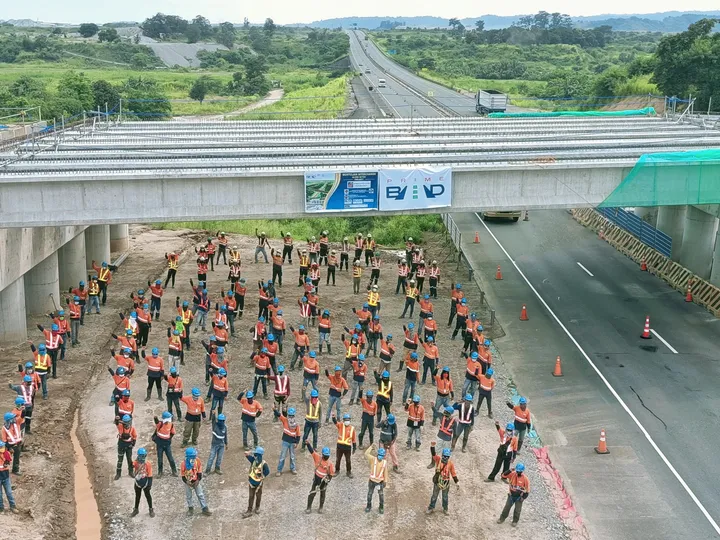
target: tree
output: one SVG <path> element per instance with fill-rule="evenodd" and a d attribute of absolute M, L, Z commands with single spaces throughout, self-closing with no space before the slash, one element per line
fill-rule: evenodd
<path fill-rule="evenodd" d="M 272 18 L 266 18 L 263 27 L 264 32 L 271 36 L 275 31 L 277 27 L 276 26 Z"/>
<path fill-rule="evenodd" d="M 79 28 L 79 32 L 82 37 L 87 38 L 91 37 L 98 33 L 99 28 L 97 24 L 91 23 L 82 23 Z"/>
<path fill-rule="evenodd" d="M 562 98 L 579 97 L 587 96 L 590 90 L 591 78 L 585 73 L 570 69 L 558 69 L 551 73 L 548 79 L 546 88 L 544 92 L 544 97 L 558 97 Z"/>
<path fill-rule="evenodd" d="M 162 91 L 154 80 L 143 77 L 130 77 L 123 85 L 120 92 L 123 99 L 124 113 L 130 116 L 135 116 L 143 120 L 156 120 L 159 116 L 160 118 L 170 116 L 171 110 L 171 105 L 166 96 Z"/>
<path fill-rule="evenodd" d="M 54 27 L 51 33 L 54 36 L 58 36 L 63 34 L 63 29 L 60 27 Z"/>
<path fill-rule="evenodd" d="M 107 81 L 103 80 L 97 80 L 92 83 L 93 103 L 93 109 L 97 109 L 99 106 L 104 111 L 106 103 L 109 110 L 112 110 L 119 105 L 120 95 L 118 89 Z"/>
<path fill-rule="evenodd" d="M 628 81 L 628 74 L 626 70 L 617 66 L 613 66 L 601 73 L 593 84 L 593 94 L 596 96 L 603 97 L 618 96 L 620 87 Z"/>
<path fill-rule="evenodd" d="M 549 26 L 550 29 L 566 28 L 572 28 L 572 20 L 570 16 L 557 12 L 551 13 Z"/>
<path fill-rule="evenodd" d="M 231 50 L 235 42 L 236 34 L 235 28 L 232 23 L 228 22 L 224 22 L 219 25 L 216 34 L 216 40 L 221 44 L 225 46 Z"/>
<path fill-rule="evenodd" d="M 78 100 L 81 104 L 83 109 L 89 109 L 93 106 L 94 98 L 91 83 L 84 73 L 79 73 L 71 70 L 63 74 L 58 82 L 58 95 L 64 97 Z"/>
<path fill-rule="evenodd" d="M 198 31 L 200 39 L 207 39 L 211 37 L 213 33 L 213 29 L 210 21 L 206 18 L 198 14 L 191 22 L 190 26 L 194 28 Z"/>
<path fill-rule="evenodd" d="M 120 40 L 119 34 L 115 28 L 105 27 L 99 31 L 98 36 L 98 40 L 101 42 L 115 42 Z"/>
<path fill-rule="evenodd" d="M 201 37 L 201 33 L 199 29 L 195 26 L 191 24 L 187 28 L 184 34 L 188 43 L 197 43 Z"/>
<path fill-rule="evenodd" d="M 203 100 L 204 100 L 207 93 L 207 87 L 204 79 L 205 78 L 201 77 L 195 80 L 189 92 L 189 96 L 191 99 L 199 101 L 202 105 Z"/>
<path fill-rule="evenodd" d="M 249 19 L 246 17 L 244 17 L 243 24 L 243 29 L 245 30 L 249 29 L 250 25 Z"/>
<path fill-rule="evenodd" d="M 479 33 L 480 32 L 484 31 L 485 25 L 485 24 L 484 20 L 480 19 L 475 22 L 476 29 Z"/>
<path fill-rule="evenodd" d="M 417 62 L 417 69 L 428 69 L 432 70 L 435 69 L 436 63 L 434 58 L 428 57 L 422 57 Z"/>

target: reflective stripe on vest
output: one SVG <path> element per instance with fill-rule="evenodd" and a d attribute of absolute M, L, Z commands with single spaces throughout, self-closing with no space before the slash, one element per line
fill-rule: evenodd
<path fill-rule="evenodd" d="M 370 480 L 377 483 L 385 481 L 385 472 L 387 464 L 387 460 L 380 460 L 375 456 L 371 469 L 370 476 Z"/>
<path fill-rule="evenodd" d="M 346 426 L 343 424 L 339 432 L 338 441 L 337 439 L 338 444 L 351 445 L 354 437 L 355 429 L 353 426 Z"/>
<path fill-rule="evenodd" d="M 3 425 L 3 431 L 6 435 L 7 445 L 16 445 L 22 441 L 21 432 L 18 425 L 14 422 L 9 429 Z"/>
<path fill-rule="evenodd" d="M 312 402 L 308 402 L 307 410 L 306 419 L 314 421 L 319 419 L 320 402 L 319 399 L 313 406 Z"/>
<path fill-rule="evenodd" d="M 277 375 L 275 381 L 276 384 L 274 392 L 275 395 L 287 395 L 288 391 L 288 387 L 289 377 L 286 375 Z"/>
<path fill-rule="evenodd" d="M 390 381 L 386 382 L 381 380 L 379 387 L 378 395 L 383 397 L 387 399 L 389 399 L 390 392 L 392 388 L 392 382 Z"/>
<path fill-rule="evenodd" d="M 251 465 L 250 473 L 249 471 L 249 476 L 253 481 L 260 482 L 264 479 L 263 473 L 263 469 L 265 464 L 264 460 L 259 463 L 255 462 Z"/>
<path fill-rule="evenodd" d="M 50 358 L 47 353 L 43 355 L 38 354 L 36 359 L 35 368 L 37 370 L 43 370 L 47 371 L 50 362 Z"/>
<path fill-rule="evenodd" d="M 440 427 L 440 431 L 448 435 L 453 435 L 453 427 L 455 423 L 456 419 L 453 417 L 449 417 L 442 416 Z"/>

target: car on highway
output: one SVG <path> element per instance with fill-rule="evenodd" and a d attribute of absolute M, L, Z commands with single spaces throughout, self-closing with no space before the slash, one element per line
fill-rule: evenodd
<path fill-rule="evenodd" d="M 511 219 L 515 222 L 519 221 L 522 214 L 522 210 L 515 210 L 511 211 L 492 211 L 480 212 L 480 217 L 485 221 L 489 218 L 498 218 Z"/>
<path fill-rule="evenodd" d="M 386 86 L 386 81 L 384 78 L 380 78 L 379 80 L 378 78 L 378 88 L 385 88 Z"/>
<path fill-rule="evenodd" d="M 371 72 L 371 70 L 370 69 L 366 69 L 365 72 L 365 74 L 370 74 Z"/>

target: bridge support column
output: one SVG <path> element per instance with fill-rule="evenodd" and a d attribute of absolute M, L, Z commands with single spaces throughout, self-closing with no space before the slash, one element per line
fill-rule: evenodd
<path fill-rule="evenodd" d="M 703 279 L 709 279 L 710 277 L 718 219 L 713 216 L 702 211 L 693 206 L 688 206 L 686 215 L 682 249 L 680 255 L 680 263 Z"/>
<path fill-rule="evenodd" d="M 80 233 L 58 250 L 59 275 L 60 289 L 66 291 L 70 287 L 76 287 L 81 280 L 87 280 L 86 248 L 85 237 L 85 233 Z"/>
<path fill-rule="evenodd" d="M 711 283 L 717 286 L 720 286 L 720 229 L 718 229 L 715 238 L 715 245 L 713 253 L 712 266 L 710 278 Z"/>
<path fill-rule="evenodd" d="M 85 232 L 86 263 L 89 269 L 93 260 L 99 265 L 104 261 L 110 263 L 110 229 L 109 225 L 96 225 L 88 227 Z"/>
<path fill-rule="evenodd" d="M 37 314 L 48 313 L 61 306 L 58 264 L 58 253 L 56 251 L 35 266 L 28 272 L 24 275 L 25 304 L 26 310 L 29 314 Z"/>
<path fill-rule="evenodd" d="M 672 238 L 672 250 L 671 259 L 675 261 L 679 261 L 680 254 L 683 241 L 683 232 L 687 207 L 684 204 L 679 206 L 662 206 L 658 208 L 657 221 L 657 228 Z"/>
<path fill-rule="evenodd" d="M 110 245 L 110 251 L 114 253 L 126 251 L 129 247 L 129 224 L 123 224 L 119 225 L 109 225 Z"/>
<path fill-rule="evenodd" d="M 658 216 L 658 207 L 635 207 L 634 214 L 647 223 L 655 227 L 657 226 Z"/>
<path fill-rule="evenodd" d="M 25 293 L 24 276 L 21 276 L 0 292 L 0 343 L 11 344 L 21 343 L 27 339 L 26 314 Z"/>

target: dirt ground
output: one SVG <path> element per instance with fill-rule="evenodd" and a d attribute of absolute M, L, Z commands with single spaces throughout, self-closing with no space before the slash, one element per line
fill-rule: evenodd
<path fill-rule="evenodd" d="M 384 534 L 400 539 L 453 538 L 461 531 L 473 538 L 511 539 L 530 536 L 540 540 L 570 537 L 557 516 L 528 444 L 520 457 L 527 465 L 533 491 L 524 507 L 519 528 L 494 524 L 506 499 L 507 485 L 482 483 L 494 463 L 498 439 L 492 420 L 483 415 L 477 418 L 466 453 L 454 452 L 461 489 L 450 492 L 450 516 L 424 514 L 432 489 L 432 472 L 425 468 L 430 459 L 429 445 L 438 431 L 429 424 L 424 429 L 421 453 L 405 450 L 406 414 L 399 405 L 405 373 L 391 373 L 397 392 L 393 409 L 398 418 L 400 473 L 393 473 L 385 493 L 386 509 L 383 517 L 376 512 L 364 514 L 368 468 L 361 451 L 353 455 L 353 480 L 342 473 L 329 485 L 324 515 L 303 514 L 313 475 L 313 463 L 307 453 L 298 452 L 298 476 L 287 474 L 266 479 L 260 516 L 240 519 L 247 504 L 247 462 L 243 455 L 237 394 L 252 387 L 250 330 L 257 312 L 256 280 L 271 278 L 271 264 L 253 264 L 254 238 L 232 237 L 243 254 L 243 275 L 248 281 L 245 317 L 236 324 L 236 334 L 228 346 L 230 395 L 224 411 L 228 417 L 229 443 L 223 462 L 224 476 L 212 474 L 202 482 L 213 517 L 187 517 L 182 480 L 168 476 L 155 480 L 152 491 L 157 517 L 150 519 L 143 499 L 140 516 L 130 519 L 134 491 L 129 476 L 113 482 L 116 458 L 116 430 L 108 400 L 113 384 L 105 366 L 114 366 L 108 351 L 114 343 L 108 334 L 120 327 L 119 311 L 130 311 L 129 293 L 164 274 L 164 252 L 191 248 L 182 254 L 176 288 L 167 290 L 159 322 L 154 323 L 147 349 L 156 346 L 166 355 L 166 324 L 175 315 L 174 298 L 191 300 L 190 278 L 196 279 L 195 255 L 190 246 L 204 236 L 198 231 L 157 231 L 142 227 L 132 227 L 131 253 L 114 278 L 103 314 L 88 316 L 80 334 L 81 345 L 68 351 L 68 359 L 61 365 L 58 379 L 50 382 L 50 399 L 36 407 L 33 439 L 28 440 L 29 452 L 23 456 L 23 476 L 13 480 L 22 517 L 0 515 L 0 529 L 7 536 L 59 539 L 74 538 L 75 523 L 72 466 L 74 455 L 68 436 L 75 408 L 80 406 L 80 438 L 91 467 L 91 476 L 103 521 L 103 538 L 114 540 L 185 538 L 189 529 L 196 540 L 252 535 L 261 538 L 278 538 L 291 532 L 311 538 L 356 538 Z M 443 270 L 439 300 L 434 301 L 442 365 L 449 365 L 459 395 L 466 361 L 460 356 L 461 341 L 450 341 L 450 329 L 445 327 L 449 311 L 449 284 L 455 279 L 455 264 L 450 261 L 451 251 L 439 235 L 428 239 L 426 260 L 438 259 Z M 339 338 L 342 326 L 357 322 L 350 308 L 362 306 L 364 295 L 352 295 L 351 278 L 344 272 L 338 274 L 337 287 L 326 287 L 324 267 L 319 290 L 321 308 L 330 308 L 333 316 L 333 354 L 319 357 L 322 369 L 341 364 L 344 354 Z M 156 466 L 155 445 L 149 440 L 154 429 L 152 417 L 165 411 L 165 400 L 144 401 L 146 382 L 144 365 L 139 363 L 132 385 L 138 441 L 135 450 L 144 445 Z M 380 282 L 383 330 L 396 336 L 395 343 L 401 351 L 402 325 L 410 321 L 398 319 L 405 298 L 395 295 L 395 251 L 386 251 Z M 276 470 L 282 431 L 280 424 L 272 424 L 272 399 L 261 400 L 266 412 L 258 421 L 259 434 L 273 475 Z M 181 372 L 187 392 L 195 385 L 204 392 L 204 351 L 199 341 L 210 336 L 200 331 L 192 334 L 192 346 Z M 285 265 L 285 286 L 277 290 L 288 324 L 299 324 L 297 276 L 297 260 L 293 266 Z M 495 365 L 500 385 L 495 391 L 495 417 L 503 424 L 511 419 L 511 412 L 502 403 L 511 390 L 504 387 L 503 362 L 497 358 Z M 481 308 L 479 290 L 468 282 L 467 270 L 461 267 L 456 278 L 463 283 L 472 310 L 486 323 L 489 314 Z M 6 379 L 16 381 L 15 359 L 31 359 L 29 348 L 3 351 L 5 360 L 0 368 Z M 227 285 L 227 267 L 221 266 L 209 274 L 209 292 L 216 298 Z M 320 445 L 331 446 L 334 461 L 337 431 L 331 423 L 320 428 Z M 210 424 L 203 423 L 198 448 L 203 464 L 209 455 Z M 300 409 L 301 371 L 291 373 L 291 404 Z M 427 412 L 434 401 L 435 388 L 429 384 L 418 388 Z M 173 443 L 173 452 L 178 465 L 183 456 L 180 434 Z M 6 384 L 0 391 L 0 402 L 11 405 L 13 397 Z M 350 406 L 354 424 L 359 428 L 361 405 Z M 320 395 L 326 405 L 328 384 L 323 376 L 320 382 Z M 277 363 L 288 365 L 292 349 L 289 345 Z M 310 330 L 311 346 L 317 347 L 317 330 Z M 378 367 L 378 359 L 369 359 L 370 369 Z M 343 412 L 348 411 L 347 397 L 343 401 Z M 377 389 L 367 382 L 366 389 Z"/>

